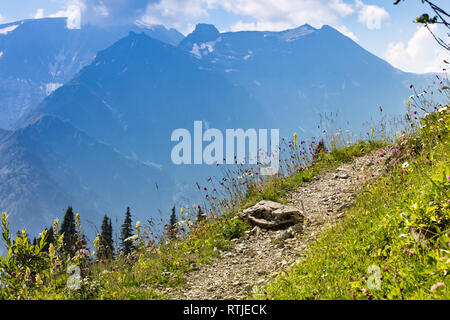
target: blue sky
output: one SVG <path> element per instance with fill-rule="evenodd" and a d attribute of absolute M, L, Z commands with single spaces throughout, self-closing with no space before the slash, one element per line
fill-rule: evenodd
<path fill-rule="evenodd" d="M 419 0 L 407 0 L 396 6 L 393 5 L 393 0 L 213 0 L 0 0 L 0 22 L 9 22 L 29 18 L 39 18 L 49 16 L 68 16 L 70 21 L 69 27 L 76 28 L 81 27 L 85 23 L 104 25 L 139 21 L 146 24 L 163 24 L 168 27 L 173 27 L 186 34 L 193 30 L 195 24 L 201 22 L 214 24 L 220 31 L 259 30 L 283 30 L 307 23 L 319 29 L 323 24 L 331 25 L 358 42 L 361 46 L 404 71 L 419 72 L 435 72 L 440 71 L 443 59 L 450 60 L 450 54 L 436 44 L 427 30 L 412 22 L 415 16 L 431 11 Z M 434 0 L 433 3 L 450 12 L 450 0 Z M 436 31 L 446 37 L 445 33 L 437 27 Z"/>

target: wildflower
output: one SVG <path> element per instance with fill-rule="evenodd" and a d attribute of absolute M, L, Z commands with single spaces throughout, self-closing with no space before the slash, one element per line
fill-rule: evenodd
<path fill-rule="evenodd" d="M 180 210 L 181 214 L 185 213 L 184 212 L 184 208 L 182 206 Z"/>
<path fill-rule="evenodd" d="M 435 284 L 431 287 L 430 291 L 434 291 L 438 288 L 444 286 L 445 286 L 445 284 L 441 282 L 439 282 Z"/>
<path fill-rule="evenodd" d="M 53 226 L 53 230 L 54 234 L 57 234 L 58 232 L 59 224 L 59 220 L 57 217 L 54 221 Z"/>
<path fill-rule="evenodd" d="M 140 227 L 140 221 L 137 221 L 136 225 L 136 229 L 139 229 Z"/>
<path fill-rule="evenodd" d="M 438 109 L 438 112 L 442 112 L 446 110 L 447 110 L 447 106 L 443 107 L 442 107 Z"/>
<path fill-rule="evenodd" d="M 329 215 L 329 214 L 327 210 L 324 214 L 327 216 Z"/>
<path fill-rule="evenodd" d="M 86 267 L 82 270 L 86 272 L 90 270 L 88 269 L 90 268 Z"/>
<path fill-rule="evenodd" d="M 42 285 L 43 282 L 41 277 L 37 274 L 35 278 L 36 280 L 36 285 Z"/>
<path fill-rule="evenodd" d="M 55 269 L 58 269 L 60 266 L 60 264 L 58 263 L 55 264 Z"/>
<path fill-rule="evenodd" d="M 99 250 L 100 244 L 99 236 L 98 238 L 97 236 L 94 240 L 94 248 L 97 248 L 95 249 Z"/>
<path fill-rule="evenodd" d="M 405 169 L 409 167 L 409 163 L 408 162 L 404 162 L 402 165 L 402 168 Z"/>
<path fill-rule="evenodd" d="M 403 251 L 403 253 L 407 253 L 408 252 L 408 248 L 404 248 Z"/>
<path fill-rule="evenodd" d="M 132 241 L 137 239 L 138 237 L 138 235 L 135 235 L 131 236 L 127 238 L 124 240 L 125 242 L 128 241 Z"/>

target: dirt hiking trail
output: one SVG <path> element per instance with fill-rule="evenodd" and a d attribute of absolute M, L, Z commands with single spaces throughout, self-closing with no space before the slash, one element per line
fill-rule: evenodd
<path fill-rule="evenodd" d="M 262 285 L 301 258 L 308 243 L 314 239 L 324 227 L 329 227 L 337 223 L 345 214 L 345 210 L 352 205 L 358 190 L 366 180 L 379 176 L 385 169 L 385 161 L 380 161 L 381 149 L 356 158 L 351 162 L 340 166 L 315 177 L 312 181 L 304 183 L 295 191 L 286 196 L 290 205 L 300 209 L 304 215 L 305 221 L 302 231 L 294 234 L 291 229 L 274 231 L 266 230 L 256 227 L 246 232 L 243 237 L 233 240 L 233 245 L 229 250 L 221 252 L 221 256 L 210 263 L 190 272 L 186 276 L 186 282 L 179 288 L 174 289 L 170 288 L 165 289 L 164 293 L 172 299 L 197 299 L 201 300 L 214 299 L 245 299 L 251 296 L 254 287 Z M 383 160 L 390 156 L 389 150 L 384 150 L 386 154 Z"/>

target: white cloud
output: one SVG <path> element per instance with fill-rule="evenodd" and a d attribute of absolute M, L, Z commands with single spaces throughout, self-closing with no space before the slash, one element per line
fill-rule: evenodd
<path fill-rule="evenodd" d="M 107 7 L 102 3 L 94 7 L 93 10 L 96 15 L 103 17 L 108 17 L 109 15 L 109 11 Z"/>
<path fill-rule="evenodd" d="M 5 20 L 4 15 L 3 17 L 0 13 L 0 23 L 4 22 Z"/>
<path fill-rule="evenodd" d="M 338 23 L 340 18 L 353 13 L 354 9 L 342 0 L 220 0 L 160 0 L 154 3 L 150 3 L 147 7 L 145 13 L 139 20 L 139 22 L 147 25 L 156 24 L 163 24 L 167 26 L 176 28 L 185 33 L 193 29 L 191 26 L 197 22 L 200 18 L 209 17 L 209 9 L 220 8 L 230 13 L 239 15 L 243 18 L 230 27 L 232 31 L 247 30 L 269 30 L 278 31 L 296 27 L 307 23 L 319 28 L 324 24 L 334 24 Z"/>
<path fill-rule="evenodd" d="M 426 27 L 419 27 L 412 37 L 406 44 L 402 42 L 393 43 L 389 43 L 384 59 L 394 66 L 404 71 L 419 73 L 432 72 L 441 72 L 443 64 L 441 60 L 445 60 L 449 61 L 450 57 L 450 53 L 438 45 Z M 431 30 L 439 35 L 438 25 L 430 25 Z M 445 38 L 445 31 L 442 37 Z"/>
<path fill-rule="evenodd" d="M 67 28 L 72 29 L 79 29 L 81 26 L 81 14 L 85 7 L 84 3 L 80 0 L 70 0 L 66 2 L 66 8 L 53 14 L 44 15 L 44 8 L 38 8 L 34 16 L 35 19 L 38 19 L 46 17 L 67 17 Z"/>
<path fill-rule="evenodd" d="M 373 5 L 368 5 L 364 4 L 361 0 L 356 0 L 355 3 L 358 10 L 358 21 L 362 23 L 366 24 L 367 28 L 372 29 L 380 29 L 383 20 L 389 19 L 389 14 L 384 8 Z"/>
<path fill-rule="evenodd" d="M 231 31 L 253 30 L 262 31 L 280 31 L 292 28 L 297 26 L 299 25 L 293 25 L 292 23 L 288 22 L 278 21 L 280 22 L 244 22 L 240 20 L 231 26 Z"/>
<path fill-rule="evenodd" d="M 341 0 L 239 0 L 217 0 L 212 4 L 223 7 L 226 11 L 236 14 L 249 17 L 252 21 L 247 22 L 239 21 L 232 26 L 232 30 L 236 31 L 239 30 L 281 30 L 295 27 L 307 23 L 315 27 L 320 27 L 324 24 L 334 24 L 338 22 L 340 18 L 348 15 L 354 12 L 353 8 Z"/>
<path fill-rule="evenodd" d="M 33 17 L 36 19 L 40 19 L 45 17 L 44 13 L 44 9 L 42 8 L 38 8 L 36 12 Z"/>
<path fill-rule="evenodd" d="M 192 30 L 192 22 L 200 18 L 208 16 L 208 9 L 210 5 L 210 0 L 161 0 L 158 2 L 149 4 L 146 9 L 145 14 L 137 21 L 147 25 L 162 24 L 168 27 L 178 28 L 181 32 L 186 33 Z"/>
<path fill-rule="evenodd" d="M 340 25 L 336 26 L 333 26 L 334 28 L 340 32 L 354 41 L 357 42 L 359 41 L 358 37 L 350 30 L 344 25 Z"/>

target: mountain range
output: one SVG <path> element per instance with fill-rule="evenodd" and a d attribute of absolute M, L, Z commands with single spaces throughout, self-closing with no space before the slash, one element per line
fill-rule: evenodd
<path fill-rule="evenodd" d="M 280 32 L 249 31 L 220 33 L 213 25 L 198 24 L 193 32 L 181 40 L 175 31 L 160 29 L 176 36 L 157 39 L 145 30 L 130 30 L 125 37 L 95 53 L 95 59 L 82 68 L 81 58 L 60 85 L 39 103 L 22 108 L 20 103 L 8 107 L 11 112 L 1 114 L 5 124 L 17 119 L 10 129 L 0 129 L 0 207 L 11 213 L 16 227 L 26 227 L 34 232 L 47 225 L 54 216 L 61 216 L 65 207 L 70 204 L 92 221 L 100 222 L 100 216 L 105 213 L 114 217 L 121 216 L 127 205 L 132 205 L 137 219 L 156 217 L 159 208 L 165 213 L 175 202 L 198 201 L 193 192 L 195 181 L 203 182 L 208 175 L 217 174 L 216 166 L 175 166 L 170 159 L 170 152 L 174 144 L 169 137 L 176 128 L 192 129 L 194 120 L 202 120 L 205 128 L 279 128 L 282 136 L 290 136 L 295 130 L 306 136 L 315 134 L 324 114 L 336 116 L 335 124 L 359 132 L 364 130 L 362 121 L 379 116 L 379 106 L 383 108 L 385 114 L 396 115 L 402 113 L 411 83 L 422 84 L 426 76 L 401 72 L 328 25 L 318 29 L 306 25 Z M 11 74 L 21 71 L 18 62 L 10 64 Z M 12 88 L 2 87 L 3 93 L 14 95 Z M 80 57 L 71 49 L 63 49 L 75 56 Z M 39 68 L 47 70 L 45 61 Z M 24 68 L 34 72 L 38 67 Z"/>
<path fill-rule="evenodd" d="M 91 63 L 97 52 L 111 45 L 121 38 L 127 35 L 130 30 L 143 32 L 152 37 L 176 45 L 185 37 L 174 29 L 167 29 L 163 26 L 157 25 L 148 27 L 135 25 L 110 27 L 106 28 L 90 25 L 86 25 L 79 29 L 67 29 L 67 18 L 45 18 L 43 19 L 29 19 L 0 25 L 0 114 L 0 127 L 10 127 L 22 116 L 57 88 L 68 81 L 83 67 Z"/>

